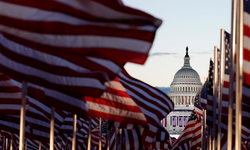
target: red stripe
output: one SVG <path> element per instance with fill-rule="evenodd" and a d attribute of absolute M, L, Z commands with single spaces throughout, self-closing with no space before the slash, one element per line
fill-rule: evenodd
<path fill-rule="evenodd" d="M 123 103 L 116 102 L 109 99 L 99 98 L 85 97 L 85 100 L 88 102 L 90 102 L 94 103 L 95 107 L 98 107 L 99 106 L 101 108 L 102 106 L 100 105 L 103 105 L 111 107 L 110 109 L 112 109 L 112 107 L 116 109 L 120 109 L 120 111 L 124 110 L 126 111 L 138 113 L 141 113 L 141 111 L 138 106 L 135 106 L 127 105 Z M 116 98 L 112 97 L 115 99 L 118 99 Z M 97 106 L 95 105 L 99 105 L 98 106 Z M 111 94 L 110 96 L 112 96 Z M 91 109 L 90 107 L 89 109 Z"/>
<path fill-rule="evenodd" d="M 150 42 L 152 42 L 153 38 L 155 34 L 154 32 L 137 29 L 124 29 L 118 26 L 113 27 L 98 25 L 90 26 L 92 25 L 71 25 L 66 23 L 47 21 L 32 21 L 6 17 L 7 16 L 1 16 L 0 14 L 0 20 L 4 20 L 5 21 L 0 21 L 0 24 L 18 29 L 37 33 L 46 34 L 68 35 L 94 35 L 112 37 L 118 37 L 134 39 Z"/>
<path fill-rule="evenodd" d="M 108 118 L 105 120 L 114 120 L 118 122 L 123 122 L 135 124 L 144 126 L 148 126 L 147 123 L 147 121 L 143 121 L 143 120 L 138 121 L 138 119 L 134 119 L 129 117 L 123 116 L 113 115 L 113 114 L 101 112 L 89 109 L 89 115 L 94 116 L 101 118 Z"/>

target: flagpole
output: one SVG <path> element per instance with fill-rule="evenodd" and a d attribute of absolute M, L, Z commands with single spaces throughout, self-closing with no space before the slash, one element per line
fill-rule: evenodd
<path fill-rule="evenodd" d="M 202 140 L 203 138 L 202 143 L 202 149 L 205 150 L 205 146 L 206 134 L 206 109 L 203 108 L 203 136 Z"/>
<path fill-rule="evenodd" d="M 13 139 L 11 137 L 10 146 L 10 150 L 13 150 L 13 144 L 12 146 L 13 142 Z"/>
<path fill-rule="evenodd" d="M 41 140 L 39 143 L 39 150 L 43 150 L 41 148 Z"/>
<path fill-rule="evenodd" d="M 2 149 L 5 150 L 6 140 L 5 136 L 2 137 L 3 140 L 2 145 Z"/>
<path fill-rule="evenodd" d="M 218 148 L 216 149 L 220 150 L 221 146 L 221 122 L 222 106 L 222 90 L 224 83 L 223 84 L 224 80 L 224 76 L 225 64 L 225 49 L 224 44 L 225 46 L 224 38 L 225 40 L 224 33 L 225 33 L 224 29 L 221 29 L 220 50 L 220 71 L 218 81 L 219 81 L 218 100 L 218 125 L 217 142 L 217 146 Z"/>
<path fill-rule="evenodd" d="M 73 131 L 72 144 L 72 150 L 76 150 L 76 133 L 77 119 L 77 114 L 74 114 L 74 115 L 73 119 L 74 117 L 73 124 Z"/>
<path fill-rule="evenodd" d="M 53 107 L 51 107 L 51 114 L 50 129 L 50 150 L 54 150 L 54 124 L 55 118 L 54 120 L 55 108 Z"/>
<path fill-rule="evenodd" d="M 237 13 L 238 11 L 237 20 L 237 36 L 236 63 L 236 116 L 238 117 L 235 117 L 236 124 L 235 135 L 235 150 L 240 150 L 241 148 L 241 138 L 242 120 L 242 95 L 243 69 L 243 0 L 239 0 L 238 3 L 238 8 Z"/>
<path fill-rule="evenodd" d="M 233 123 L 233 109 L 234 91 L 234 70 L 235 64 L 234 66 L 235 58 L 235 50 L 236 30 L 236 0 L 232 0 L 232 13 L 231 28 L 230 51 L 230 56 L 232 57 L 229 57 L 230 64 L 229 73 L 230 77 L 229 82 L 229 96 L 228 113 L 228 120 L 227 143 L 227 147 L 228 149 L 232 149 L 232 145 L 233 129 L 232 125 Z"/>
<path fill-rule="evenodd" d="M 25 129 L 25 112 L 26 100 L 27 88 L 27 84 L 29 84 L 25 81 L 23 81 L 22 86 L 22 100 L 20 114 L 20 124 L 19 139 L 19 150 L 23 150 L 24 149 L 24 145 Z"/>
<path fill-rule="evenodd" d="M 99 150 L 103 149 L 102 148 L 102 120 L 100 117 L 99 124 Z"/>
<path fill-rule="evenodd" d="M 213 86 L 213 125 L 212 140 L 212 149 L 215 150 L 215 145 L 216 129 L 216 112 L 217 100 L 218 96 L 217 98 L 218 90 L 218 67 L 217 52 L 217 46 L 215 46 L 214 49 L 214 71 Z"/>
<path fill-rule="evenodd" d="M 120 129 L 120 150 L 122 149 L 122 129 Z"/>
<path fill-rule="evenodd" d="M 114 138 L 115 141 L 114 150 L 117 150 L 117 127 L 115 127 L 115 140 Z"/>
<path fill-rule="evenodd" d="M 111 149 L 110 148 L 109 143 L 110 145 L 110 135 L 111 131 L 109 130 L 110 126 L 109 128 L 109 122 L 107 120 L 107 150 Z"/>
<path fill-rule="evenodd" d="M 91 117 L 89 115 L 89 131 L 88 135 L 89 133 L 88 138 L 88 143 L 87 150 L 90 150 L 91 148 Z"/>

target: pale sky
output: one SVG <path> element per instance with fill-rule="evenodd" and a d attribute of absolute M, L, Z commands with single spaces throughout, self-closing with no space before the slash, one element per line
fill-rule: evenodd
<path fill-rule="evenodd" d="M 153 86 L 164 87 L 169 87 L 173 79 L 175 73 L 183 66 L 186 47 L 187 45 L 189 48 L 190 63 L 192 68 L 196 70 L 200 76 L 201 82 L 203 83 L 208 74 L 209 60 L 214 57 L 214 46 L 220 47 L 220 29 L 224 29 L 231 34 L 231 0 L 211 0 L 207 1 L 203 0 L 123 0 L 125 5 L 141 10 L 150 14 L 157 18 L 162 19 L 163 23 L 157 31 L 153 45 L 150 51 L 150 55 L 144 65 L 139 65 L 131 63 L 128 63 L 124 66 L 130 75 L 147 83 Z"/>

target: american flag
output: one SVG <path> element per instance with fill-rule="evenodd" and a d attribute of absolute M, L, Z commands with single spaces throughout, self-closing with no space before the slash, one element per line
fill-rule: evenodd
<path fill-rule="evenodd" d="M 184 126 L 186 126 L 188 121 L 188 116 L 184 116 Z"/>
<path fill-rule="evenodd" d="M 173 127 L 176 127 L 177 123 L 177 117 L 175 116 L 171 117 L 173 118 L 172 123 Z"/>
<path fill-rule="evenodd" d="M 162 21 L 154 17 L 139 10 L 133 9 L 122 4 L 120 0 L 114 0 L 106 2 L 96 0 L 90 1 L 86 0 L 82 1 L 74 0 L 69 1 L 65 0 L 49 1 L 44 1 L 40 0 L 32 3 L 24 0 L 18 1 L 6 1 L 0 0 L 0 7 L 5 9 L 0 9 L 0 27 L 1 71 L 12 77 L 14 77 L 43 86 L 73 94 L 79 94 L 91 96 L 100 96 L 106 88 L 103 84 L 110 76 L 114 77 L 120 70 L 126 62 L 131 62 L 143 64 L 146 60 L 157 30 Z"/>
<path fill-rule="evenodd" d="M 209 78 L 207 78 L 204 84 L 203 85 L 203 86 L 200 93 L 200 103 L 202 108 L 206 108 L 207 104 L 207 100 L 209 85 Z"/>
<path fill-rule="evenodd" d="M 250 64 L 250 56 L 249 58 L 250 51 L 250 47 L 249 43 L 250 37 L 250 21 L 249 23 L 250 17 L 250 2 L 246 0 L 244 0 L 244 4 L 243 25 L 244 25 L 243 30 L 243 75 L 242 100 L 242 125 L 248 126 L 249 124 L 250 112 L 249 114 L 250 104 Z"/>
<path fill-rule="evenodd" d="M 117 76 L 113 81 L 107 82 L 106 84 L 108 88 L 99 98 L 89 97 L 85 97 L 86 103 L 87 106 L 89 111 L 89 115 L 93 117 L 97 117 L 108 120 L 111 122 L 118 122 L 119 126 L 125 126 L 130 125 L 143 126 L 148 127 L 148 121 L 147 121 L 145 116 L 142 111 L 136 103 L 127 92 L 123 85 L 122 85 L 120 80 L 119 80 Z M 115 126 L 117 126 L 116 123 Z"/>
<path fill-rule="evenodd" d="M 195 110 L 193 110 L 189 118 L 188 122 L 186 126 L 179 137 L 178 138 L 174 143 L 172 149 L 173 150 L 185 150 L 196 149 L 201 148 L 201 144 L 202 138 L 201 134 L 202 124 L 200 119 L 196 113 Z"/>
<path fill-rule="evenodd" d="M 0 114 L 20 114 L 21 102 L 21 88 L 16 86 L 14 82 L 6 75 L 0 72 L 0 106 L 1 104 L 0 110 Z M 28 107 L 28 98 L 26 102 L 26 103 Z M 28 108 L 27 106 L 26 108 Z"/>
<path fill-rule="evenodd" d="M 179 116 L 179 126 L 182 127 L 183 125 L 183 116 Z"/>
<path fill-rule="evenodd" d="M 201 95 L 201 91 L 202 89 L 196 94 L 194 102 L 194 108 L 196 112 L 199 116 L 203 117 L 203 111 L 201 106 L 200 103 L 201 97 L 200 99 Z"/>
<path fill-rule="evenodd" d="M 149 128 L 144 128 L 142 132 L 142 136 L 143 142 L 146 147 L 152 143 L 159 126 L 161 120 L 167 116 L 174 108 L 174 104 L 170 98 L 164 93 L 158 89 L 130 76 L 126 71 L 127 70 L 122 70 L 122 71 L 119 75 L 119 79 L 122 84 L 125 88 L 127 92 L 132 98 L 135 102 L 140 108 L 144 114 L 146 118 L 149 123 Z"/>
<path fill-rule="evenodd" d="M 167 126 L 167 121 L 166 123 L 167 119 L 165 118 L 164 117 L 161 121 L 162 126 L 165 127 Z"/>
<path fill-rule="evenodd" d="M 213 108 L 214 110 L 213 105 L 213 76 L 214 64 L 212 60 L 210 60 L 209 74 L 208 85 L 207 101 L 206 110 L 207 108 L 207 124 L 212 127 L 213 123 Z"/>

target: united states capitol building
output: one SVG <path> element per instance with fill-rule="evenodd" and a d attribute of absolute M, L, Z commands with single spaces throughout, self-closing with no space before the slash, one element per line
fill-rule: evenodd
<path fill-rule="evenodd" d="M 181 69 L 177 71 L 170 86 L 170 91 L 168 95 L 172 100 L 175 104 L 174 111 L 171 112 L 164 121 L 165 127 L 169 133 L 171 137 L 175 137 L 177 138 L 184 128 L 192 111 L 194 108 L 194 101 L 196 94 L 202 87 L 202 85 L 199 74 L 193 69 L 192 68 L 190 64 L 190 58 L 188 52 L 188 47 L 186 47 L 186 53 L 184 59 L 184 64 Z"/>

